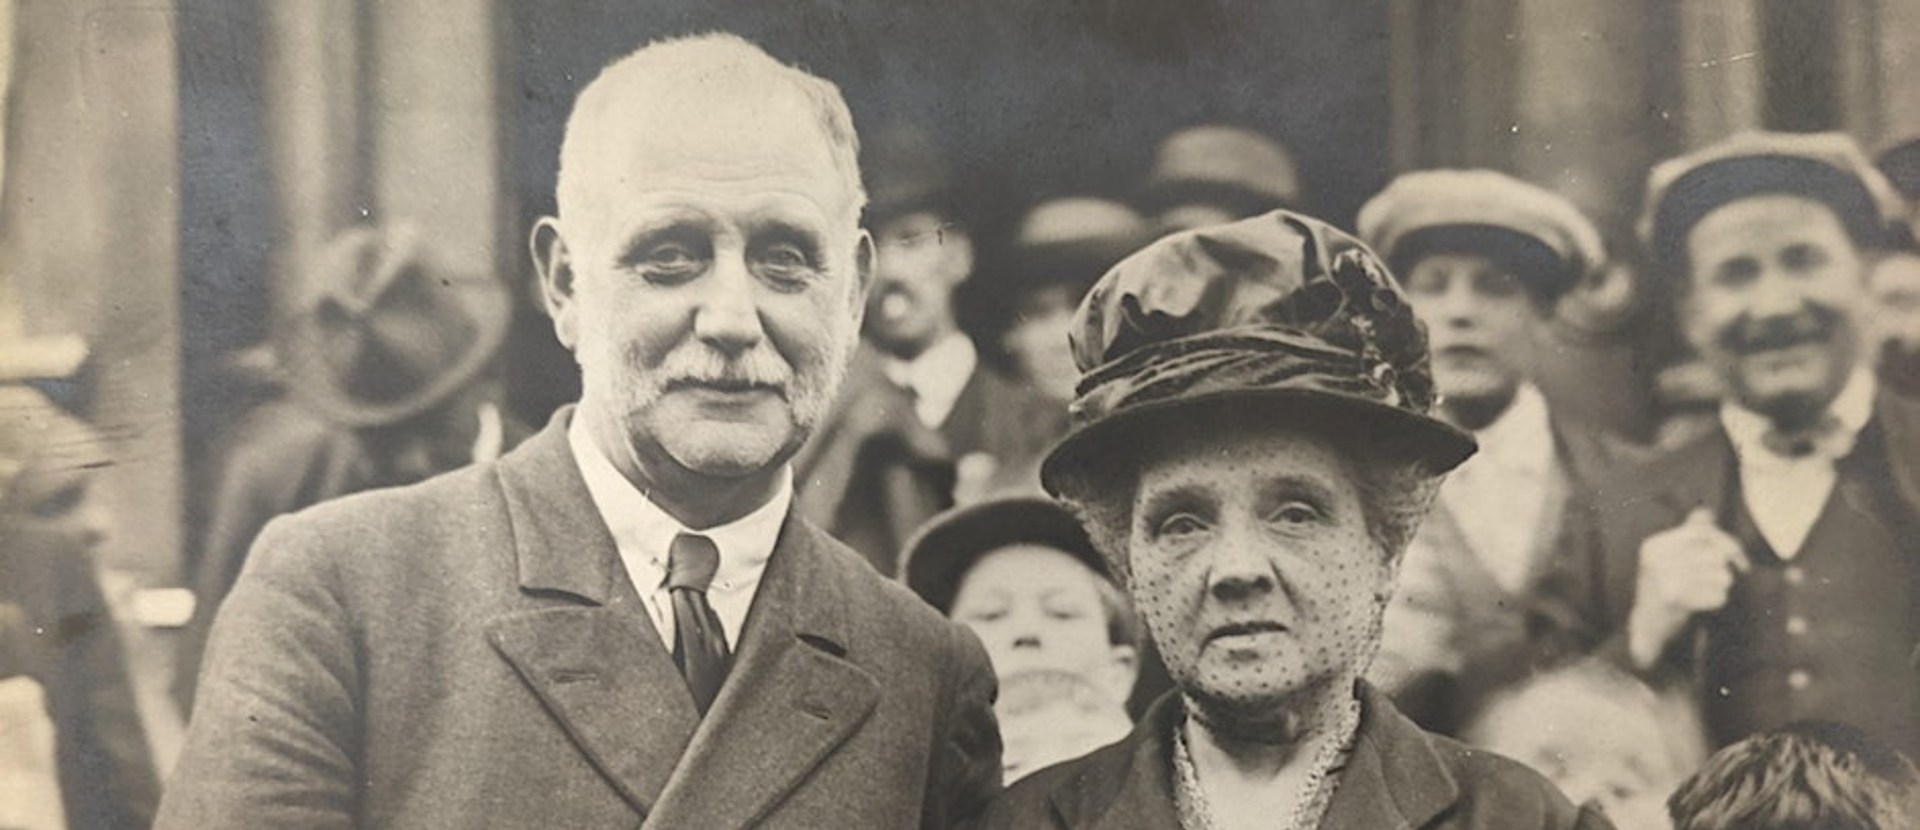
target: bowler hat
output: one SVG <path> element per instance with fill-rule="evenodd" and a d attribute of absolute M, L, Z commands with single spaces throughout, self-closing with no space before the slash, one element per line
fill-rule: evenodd
<path fill-rule="evenodd" d="M 387 232 L 365 226 L 344 232 L 322 251 L 310 300 L 296 312 L 276 343 L 294 395 L 333 421 L 353 427 L 393 424 L 427 411 L 467 385 L 487 366 L 503 341 L 510 322 L 511 298 L 505 286 L 489 275 L 450 272 L 407 227 Z"/>
<path fill-rule="evenodd" d="M 1248 213 L 1295 205 L 1300 201 L 1301 187 L 1296 166 L 1284 148 L 1270 138 L 1249 129 L 1219 124 L 1206 124 L 1179 130 L 1161 141 L 1144 187 L 1144 199 L 1150 209 L 1159 209 L 1187 202 L 1222 203 Z"/>
<path fill-rule="evenodd" d="M 1101 198 L 1080 196 L 1055 198 L 1040 202 L 1027 212 L 1016 233 L 1013 252 L 1026 289 L 1046 285 L 1069 285 L 1077 290 L 1086 287 L 1117 262 L 1149 241 L 1152 230 L 1145 219 L 1127 205 Z"/>
<path fill-rule="evenodd" d="M 1423 170 L 1402 175 L 1364 205 L 1357 218 L 1358 234 L 1383 257 L 1394 273 L 1403 274 L 1422 257 L 1436 253 L 1479 253 L 1504 264 L 1536 297 L 1554 300 L 1604 264 L 1604 246 L 1597 228 L 1571 202 L 1551 192 L 1494 170 Z"/>
<path fill-rule="evenodd" d="M 902 121 L 883 125 L 862 143 L 862 165 L 869 198 L 867 209 L 870 227 L 916 211 L 931 210 L 957 220 L 960 210 L 951 163 L 945 151 L 931 133 L 914 123 Z"/>
<path fill-rule="evenodd" d="M 908 587 L 941 613 L 949 613 L 962 578 L 986 554 L 1011 545 L 1034 544 L 1065 552 L 1104 578 L 1109 574 L 1107 565 L 1074 515 L 1061 505 L 1049 499 L 1022 496 L 991 499 L 956 507 L 930 519 L 905 545 L 903 577 Z"/>
<path fill-rule="evenodd" d="M 1043 462 L 1042 483 L 1056 495 L 1105 458 L 1124 452 L 1129 429 L 1155 414 L 1154 424 L 1177 429 L 1181 419 L 1227 402 L 1257 402 L 1278 417 L 1332 416 L 1345 425 L 1374 429 L 1375 443 L 1402 448 L 1437 473 L 1449 470 L 1475 451 L 1473 438 L 1429 414 L 1436 399 L 1425 330 L 1382 263 L 1357 239 L 1317 219 L 1283 210 L 1236 222 L 1174 234 L 1149 245 L 1112 268 L 1083 299 L 1069 333 L 1081 378 L 1070 412 L 1074 428 Z"/>
<path fill-rule="evenodd" d="M 1672 269 L 1684 266 L 1687 235 L 1695 224 L 1718 207 L 1742 199 L 1772 194 L 1798 196 L 1820 201 L 1831 209 L 1857 244 L 1874 249 L 1887 243 L 1889 230 L 1901 211 L 1901 200 L 1889 182 L 1870 162 L 1854 140 L 1841 133 L 1796 134 L 1748 131 L 1688 155 L 1665 161 L 1651 170 L 1640 225 L 1641 238 L 1658 261 Z"/>

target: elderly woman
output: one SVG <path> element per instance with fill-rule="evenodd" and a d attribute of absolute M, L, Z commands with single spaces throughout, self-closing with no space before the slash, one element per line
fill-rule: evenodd
<path fill-rule="evenodd" d="M 1509 760 L 1421 731 L 1362 681 L 1380 639 L 1380 623 L 1406 543 L 1428 510 L 1441 475 L 1474 452 L 1472 439 L 1428 415 L 1434 398 L 1424 333 L 1378 260 L 1354 239 L 1314 219 L 1280 212 L 1164 238 L 1114 267 L 1084 300 L 1072 328 L 1076 361 L 1084 372 L 1072 410 L 1076 428 L 1046 460 L 1042 476 L 1049 490 L 1080 511 L 1097 546 L 1126 584 L 1176 684 L 1122 742 L 1036 774 L 1009 790 L 984 822 L 988 827 L 1214 828 L 1591 828 L 1608 826 L 1598 814 L 1579 811 L 1539 775 Z"/>

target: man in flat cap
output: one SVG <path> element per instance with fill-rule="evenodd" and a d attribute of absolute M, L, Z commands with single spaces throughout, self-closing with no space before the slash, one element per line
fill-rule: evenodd
<path fill-rule="evenodd" d="M 1422 731 L 1362 679 L 1379 641 L 1381 616 L 1392 595 L 1400 556 L 1427 511 L 1440 479 L 1475 450 L 1470 436 L 1430 415 L 1434 392 L 1424 331 L 1386 270 L 1358 241 L 1315 219 L 1278 212 L 1164 238 L 1116 265 L 1092 290 L 1074 320 L 1074 353 L 1085 374 L 1072 410 L 1076 429 L 1048 456 L 1042 472 L 1047 489 L 1079 511 L 1094 543 L 1126 585 L 1176 683 L 1125 740 L 1021 780 L 990 811 L 985 827 L 1240 828 L 1606 828 L 1604 817 L 1574 807 L 1537 774 L 1509 760 Z"/>
<path fill-rule="evenodd" d="M 874 195 L 867 214 L 876 242 L 875 278 L 865 314 L 863 346 L 854 355 L 843 392 L 817 434 L 795 459 L 800 512 L 866 556 L 882 574 L 896 575 L 902 548 L 915 529 L 938 512 L 999 490 L 1036 487 L 1038 459 L 1065 428 L 1063 408 L 988 364 L 970 334 L 961 328 L 956 302 L 963 285 L 975 278 L 975 249 L 958 190 L 941 148 L 920 128 L 903 122 L 877 132 L 865 155 Z"/>
<path fill-rule="evenodd" d="M 400 488 L 341 499 L 269 525 L 215 624 L 188 742 L 161 809 L 160 828 L 283 827 L 947 827 L 981 807 L 1000 781 L 992 670 L 979 642 L 792 511 L 790 458 L 825 414 L 857 335 L 874 250 L 858 223 L 863 200 L 852 120 L 837 89 L 729 35 L 656 42 L 612 64 L 579 94 L 562 143 L 556 215 L 537 222 L 530 241 L 559 337 L 583 368 L 583 400 L 503 459 Z"/>
<path fill-rule="evenodd" d="M 1865 305 L 1867 260 L 1885 241 L 1897 200 L 1851 140 L 1837 135 L 1744 134 L 1654 169 L 1641 228 L 1657 262 L 1673 279 L 1686 335 L 1726 389 L 1716 430 L 1650 463 L 1598 482 L 1570 523 L 1562 570 L 1549 580 L 1545 619 L 1574 647 L 1602 650 L 1658 685 L 1696 694 L 1713 744 L 1721 747 L 1753 733 L 1812 718 L 1852 723 L 1913 754 L 1920 749 L 1920 555 L 1920 405 L 1881 390 L 1866 362 L 1858 330 Z"/>
<path fill-rule="evenodd" d="M 1492 170 L 1433 170 L 1402 175 L 1364 206 L 1358 217 L 1359 234 L 1385 259 L 1429 333 L 1440 418 L 1475 435 L 1481 450 L 1452 473 L 1406 555 L 1396 599 L 1387 612 L 1382 649 L 1371 676 L 1423 725 L 1453 735 L 1492 694 L 1523 676 L 1531 661 L 1525 632 L 1528 598 L 1553 561 L 1563 513 L 1577 488 L 1611 464 L 1622 441 L 1553 407 L 1531 380 L 1533 356 L 1552 345 L 1555 304 L 1583 278 L 1606 264 L 1600 234 L 1574 204 L 1548 191 Z"/>

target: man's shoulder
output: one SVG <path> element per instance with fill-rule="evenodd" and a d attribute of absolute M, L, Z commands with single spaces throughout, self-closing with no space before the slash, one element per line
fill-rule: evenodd
<path fill-rule="evenodd" d="M 793 513 L 789 519 L 791 531 L 801 535 L 802 542 L 810 547 L 823 575 L 832 580 L 845 595 L 848 608 L 860 617 L 899 627 L 907 633 L 946 635 L 958 626 L 930 606 L 900 582 L 880 573 L 863 556 L 798 513 Z"/>
<path fill-rule="evenodd" d="M 388 576 L 392 568 L 429 567 L 423 560 L 475 553 L 453 542 L 503 526 L 506 518 L 491 463 L 458 469 L 415 484 L 365 491 L 326 501 L 291 514 L 277 517 L 261 532 L 248 559 L 247 569 L 267 568 L 286 573 L 320 569 L 377 580 Z"/>

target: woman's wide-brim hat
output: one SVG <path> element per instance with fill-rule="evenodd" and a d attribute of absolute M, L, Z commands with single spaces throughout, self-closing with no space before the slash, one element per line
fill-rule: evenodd
<path fill-rule="evenodd" d="M 395 424 L 430 410 L 475 380 L 497 354 L 511 324 L 512 298 L 507 288 L 491 275 L 458 273 L 446 267 L 411 229 L 402 226 L 390 231 L 356 227 L 332 241 L 319 257 L 311 299 L 295 313 L 276 344 L 293 395 L 334 422 L 354 428 Z"/>
<path fill-rule="evenodd" d="M 929 520 L 905 545 L 902 577 L 908 587 L 934 608 L 947 614 L 966 573 L 986 554 L 1014 545 L 1030 544 L 1061 551 L 1081 562 L 1099 576 L 1108 577 L 1108 566 L 1073 513 L 1050 499 L 1030 495 L 986 500 L 953 508 Z"/>
<path fill-rule="evenodd" d="M 1217 412 L 1254 405 L 1283 423 L 1291 419 L 1366 431 L 1369 443 L 1404 452 L 1437 474 L 1452 469 L 1477 449 L 1470 435 L 1432 416 L 1435 396 L 1426 332 L 1381 260 L 1360 241 L 1318 219 L 1276 210 L 1247 220 L 1167 236 L 1125 259 L 1103 276 L 1080 305 L 1069 333 L 1082 376 L 1070 412 L 1073 428 L 1043 462 L 1042 481 L 1048 491 L 1059 496 L 1114 460 L 1138 451 L 1141 430 L 1177 430 L 1206 423 Z"/>

